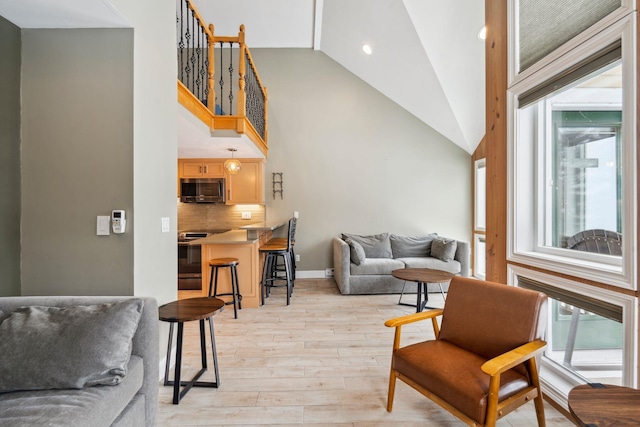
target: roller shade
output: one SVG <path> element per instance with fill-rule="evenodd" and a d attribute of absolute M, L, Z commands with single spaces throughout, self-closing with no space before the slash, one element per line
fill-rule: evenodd
<path fill-rule="evenodd" d="M 554 92 L 575 82 L 621 59 L 622 52 L 620 39 L 609 46 L 561 73 L 556 75 L 551 79 L 525 92 L 518 97 L 518 108 L 522 108 L 535 102 Z"/>
<path fill-rule="evenodd" d="M 518 281 L 517 286 L 523 288 L 532 290 L 544 293 L 550 298 L 584 309 L 584 310 L 621 323 L 623 314 L 622 307 L 590 297 L 586 295 L 581 295 L 573 292 L 558 288 L 546 283 L 541 282 L 525 277 L 518 275 L 517 278 Z"/>
<path fill-rule="evenodd" d="M 519 63 L 521 71 L 526 69 L 574 37 L 590 27 L 617 9 L 621 7 L 622 0 L 520 0 L 516 3 L 518 8 L 519 54 Z"/>

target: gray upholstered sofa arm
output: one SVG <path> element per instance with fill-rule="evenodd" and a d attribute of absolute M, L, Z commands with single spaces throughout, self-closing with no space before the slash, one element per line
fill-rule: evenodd
<path fill-rule="evenodd" d="M 139 298 L 143 300 L 144 304 L 140 320 L 132 341 L 132 354 L 142 357 L 144 369 L 143 383 L 138 393 L 144 395 L 145 426 L 157 426 L 159 367 L 159 342 L 158 331 L 159 327 L 158 306 L 156 299 L 151 297 L 141 297 L 93 296 L 27 296 L 23 297 L 6 297 L 0 298 L 0 309 L 7 315 L 20 307 L 28 306 L 65 307 L 69 306 L 103 304 L 118 302 L 128 298 Z"/>
<path fill-rule="evenodd" d="M 349 293 L 350 265 L 350 249 L 348 244 L 338 237 L 334 237 L 333 240 L 334 274 L 334 278 L 342 294 Z"/>
<path fill-rule="evenodd" d="M 454 259 L 459 262 L 461 266 L 460 275 L 464 277 L 470 277 L 470 258 L 471 250 L 470 243 L 465 241 L 457 241 L 457 249 L 455 254 Z"/>

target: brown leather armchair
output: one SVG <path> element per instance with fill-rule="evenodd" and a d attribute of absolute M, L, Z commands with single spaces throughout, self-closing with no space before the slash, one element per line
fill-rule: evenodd
<path fill-rule="evenodd" d="M 455 276 L 451 281 L 444 309 L 436 309 L 388 320 L 384 325 L 395 328 L 387 410 L 392 411 L 396 379 L 400 379 L 471 426 L 494 426 L 497 420 L 533 398 L 539 426 L 545 426 L 544 410 L 536 358 L 547 346 L 543 339 L 546 331 L 547 309 L 547 296 L 541 293 L 496 283 Z M 430 318 L 437 339 L 400 347 L 401 329 L 403 325 Z M 442 316 L 440 328 L 437 321 L 437 316 Z"/>

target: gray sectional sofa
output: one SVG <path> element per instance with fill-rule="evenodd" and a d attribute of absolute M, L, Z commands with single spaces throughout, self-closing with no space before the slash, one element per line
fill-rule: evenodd
<path fill-rule="evenodd" d="M 395 278 L 390 274 L 393 270 L 405 268 L 427 268 L 443 270 L 466 277 L 470 276 L 470 246 L 469 242 L 446 238 L 433 234 L 414 236 L 384 233 L 375 235 L 364 236 L 351 234 L 344 234 L 333 239 L 334 277 L 341 294 L 366 294 L 399 293 L 403 290 L 404 281 Z M 439 292 L 441 288 L 436 284 L 428 284 L 428 292 Z M 415 292 L 416 286 L 407 287 L 407 292 Z M 449 285 L 444 285 L 445 292 Z"/>
<path fill-rule="evenodd" d="M 155 426 L 158 404 L 159 364 L 158 322 L 158 307 L 155 299 L 142 297 L 0 297 L 0 426 Z"/>

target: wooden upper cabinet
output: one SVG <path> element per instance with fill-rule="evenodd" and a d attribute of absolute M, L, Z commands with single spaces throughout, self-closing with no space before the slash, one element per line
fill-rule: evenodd
<path fill-rule="evenodd" d="M 244 204 L 264 204 L 264 159 L 240 159 L 242 166 L 241 171 L 236 175 L 230 175 L 226 174 L 223 167 L 225 159 L 178 159 L 178 196 L 180 191 L 180 178 L 218 178 L 222 177 L 226 178 L 227 205 Z"/>
<path fill-rule="evenodd" d="M 203 159 L 184 159 L 179 161 L 179 178 L 195 178 L 206 177 L 217 178 L 224 177 L 223 160 Z"/>
<path fill-rule="evenodd" d="M 264 167 L 262 159 L 239 159 L 243 165 L 238 175 L 227 175 L 226 183 L 227 189 L 227 198 L 226 205 L 245 204 L 264 204 Z"/>

